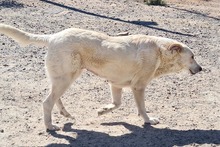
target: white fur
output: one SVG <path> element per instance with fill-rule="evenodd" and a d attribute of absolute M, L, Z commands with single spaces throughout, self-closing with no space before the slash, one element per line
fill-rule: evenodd
<path fill-rule="evenodd" d="M 144 100 L 144 93 L 146 85 L 154 78 L 166 74 L 173 72 L 177 72 L 183 69 L 190 70 L 193 74 L 201 71 L 201 68 L 192 57 L 193 54 L 187 46 L 174 40 L 165 38 L 142 35 L 136 35 L 111 37 L 102 33 L 74 28 L 68 29 L 52 35 L 38 35 L 28 33 L 7 25 L 0 24 L 0 32 L 9 36 L 16 40 L 20 43 L 25 45 L 29 44 L 44 45 L 48 45 L 48 51 L 46 59 L 46 66 L 49 77 L 51 79 L 52 85 L 51 91 L 49 95 L 43 103 L 44 113 L 44 120 L 46 128 L 50 130 L 58 130 L 59 128 L 52 124 L 51 115 L 52 109 L 55 103 L 60 110 L 61 114 L 67 117 L 72 117 L 65 109 L 60 98 L 73 81 L 80 75 L 83 69 L 90 71 L 101 77 L 105 78 L 110 82 L 111 86 L 112 103 L 98 110 L 98 114 L 101 115 L 111 111 L 119 107 L 121 103 L 121 95 L 123 87 L 129 87 L 132 89 L 138 109 L 138 114 L 143 117 L 144 121 L 151 124 L 157 124 L 159 119 L 149 118 L 146 112 Z"/>

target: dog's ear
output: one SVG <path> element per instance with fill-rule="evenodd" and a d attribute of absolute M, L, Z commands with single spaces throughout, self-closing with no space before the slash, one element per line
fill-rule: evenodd
<path fill-rule="evenodd" d="M 183 50 L 183 46 L 181 44 L 175 43 L 173 44 L 171 44 L 168 48 L 168 50 L 172 52 L 172 53 L 176 52 L 179 53 Z"/>

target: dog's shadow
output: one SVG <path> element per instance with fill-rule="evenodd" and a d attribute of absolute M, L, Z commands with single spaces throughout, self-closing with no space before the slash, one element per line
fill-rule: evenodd
<path fill-rule="evenodd" d="M 149 125 L 144 125 L 144 128 L 136 126 L 123 122 L 115 122 L 111 123 L 104 123 L 101 125 L 110 126 L 121 125 L 128 129 L 131 133 L 120 135 L 122 136 L 111 136 L 105 133 L 93 131 L 83 130 L 76 129 L 72 128 L 73 123 L 68 123 L 64 125 L 63 132 L 69 132 L 77 134 L 77 137 L 73 137 L 66 135 L 59 134 L 56 132 L 49 132 L 54 137 L 62 139 L 66 139 L 70 144 L 61 144 L 57 143 L 46 145 L 49 146 L 71 146 L 75 147 L 84 146 L 88 147 L 89 146 L 94 146 L 98 147 L 105 146 L 105 147 L 110 146 L 117 147 L 130 146 L 135 147 L 133 146 L 144 147 L 148 146 L 153 147 L 161 147 L 161 146 L 165 147 L 178 146 L 182 146 L 192 144 L 209 144 L 220 145 L 220 130 L 173 130 L 165 128 L 161 129 L 159 128 L 155 128 Z"/>

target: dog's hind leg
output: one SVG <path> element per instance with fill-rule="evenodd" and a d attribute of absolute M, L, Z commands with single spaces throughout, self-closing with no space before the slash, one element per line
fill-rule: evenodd
<path fill-rule="evenodd" d="M 114 110 L 115 109 L 117 109 L 121 104 L 122 88 L 118 88 L 113 85 L 111 85 L 111 89 L 112 103 L 105 106 L 99 109 L 98 110 L 98 116 L 105 114 Z"/>
<path fill-rule="evenodd" d="M 71 116 L 66 110 L 64 107 L 60 98 L 73 81 L 79 76 L 82 70 L 81 67 L 81 59 L 79 54 L 71 53 L 73 54 L 63 54 L 66 52 L 56 52 L 60 50 L 57 50 L 53 49 L 52 51 L 48 53 L 46 60 L 46 65 L 48 73 L 52 83 L 52 88 L 50 93 L 43 103 L 44 117 L 44 121 L 45 125 L 48 130 L 59 130 L 59 127 L 52 125 L 51 113 L 54 105 L 56 103 L 60 112 L 66 116 Z"/>
<path fill-rule="evenodd" d="M 78 78 L 82 71 L 81 66 L 80 68 L 81 64 L 81 59 L 79 54 L 74 54 L 74 52 L 71 56 L 70 61 L 71 59 L 71 63 L 69 65 L 68 64 L 65 65 L 68 65 L 67 67 L 68 70 L 70 67 L 73 68 L 73 71 L 71 80 L 73 81 L 77 78 Z M 60 112 L 60 114 L 66 117 L 74 119 L 75 118 L 71 116 L 67 111 L 63 105 L 63 104 L 60 98 L 56 101 L 56 104 Z"/>
<path fill-rule="evenodd" d="M 61 115 L 65 116 L 65 117 L 74 119 L 74 117 L 68 112 L 67 111 L 64 106 L 60 98 L 56 101 L 56 105 L 59 110 Z M 76 71 L 72 77 L 72 81 L 73 81 L 81 74 L 81 70 L 80 69 L 77 73 Z"/>
<path fill-rule="evenodd" d="M 54 105 L 57 101 L 63 94 L 72 82 L 72 75 L 70 74 L 64 74 L 64 75 L 57 77 L 51 77 L 52 81 L 52 88 L 50 93 L 48 97 L 47 97 L 43 103 L 44 117 L 44 121 L 45 125 L 48 130 L 59 130 L 59 127 L 52 125 L 51 113 Z"/>
<path fill-rule="evenodd" d="M 44 115 L 44 119 L 45 125 L 48 130 L 59 130 L 59 127 L 52 125 L 51 112 L 54 105 L 56 103 L 61 114 L 63 113 L 64 116 L 73 118 L 66 110 L 62 103 L 61 99 L 60 98 L 73 81 L 80 75 L 81 71 L 82 70 L 80 70 L 73 73 L 64 74 L 64 75 L 57 77 L 51 79 L 52 83 L 52 88 L 51 92 L 44 102 L 43 101 Z"/>
<path fill-rule="evenodd" d="M 60 98 L 56 101 L 56 104 L 59 110 L 61 115 L 65 116 L 65 117 L 74 119 L 73 115 L 72 117 L 71 114 L 69 112 L 68 113 L 64 106 Z"/>

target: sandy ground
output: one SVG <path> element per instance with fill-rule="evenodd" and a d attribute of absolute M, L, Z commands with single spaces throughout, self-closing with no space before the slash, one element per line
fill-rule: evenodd
<path fill-rule="evenodd" d="M 0 36 L 0 115 L 0 146 L 82 146 L 108 146 L 121 147 L 125 146 L 150 147 L 193 146 L 220 146 L 220 40 L 220 4 L 219 0 L 204 1 L 200 0 L 167 0 L 168 7 L 150 6 L 132 1 L 124 0 L 115 0 L 111 1 L 105 0 L 43 0 L 39 1 L 29 0 L 16 0 L 16 2 L 0 0 L 0 23 L 5 23 L 33 33 L 44 34 L 53 33 L 70 27 L 74 27 L 104 32 L 110 35 L 115 35 L 121 32 L 129 32 L 129 34 L 146 34 L 166 37 L 175 39 L 184 43 L 191 47 L 196 56 L 196 60 L 201 64 L 204 70 L 196 75 L 192 76 L 187 73 L 174 74 L 153 80 L 146 90 L 146 107 L 149 115 L 160 118 L 160 124 L 153 126 L 143 125 L 143 120 L 137 116 L 137 111 L 130 89 L 125 89 L 123 95 L 123 104 L 118 110 L 100 117 L 97 116 L 97 109 L 111 102 L 108 82 L 86 71 L 82 75 L 71 87 L 62 98 L 67 109 L 76 119 L 72 120 L 61 116 L 55 106 L 53 113 L 53 122 L 63 128 L 56 132 L 45 132 L 42 116 L 42 102 L 49 93 L 50 83 L 46 76 L 44 66 L 44 59 L 47 49 L 31 46 L 23 48 L 13 41 L 5 36 Z"/>

